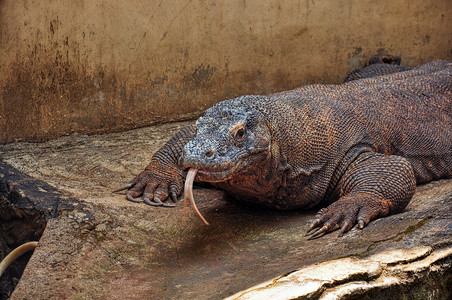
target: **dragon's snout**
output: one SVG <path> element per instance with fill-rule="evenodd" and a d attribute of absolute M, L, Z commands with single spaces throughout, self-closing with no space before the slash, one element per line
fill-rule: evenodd
<path fill-rule="evenodd" d="M 216 147 L 210 143 L 202 142 L 192 141 L 187 143 L 184 149 L 181 159 L 181 163 L 185 168 L 192 167 L 210 169 L 215 169 L 227 161 L 225 157 L 221 157 Z"/>

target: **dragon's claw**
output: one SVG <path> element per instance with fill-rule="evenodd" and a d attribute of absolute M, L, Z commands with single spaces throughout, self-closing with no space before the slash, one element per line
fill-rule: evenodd
<path fill-rule="evenodd" d="M 350 221 L 348 220 L 344 220 L 341 228 L 339 231 L 339 234 L 342 235 L 347 232 L 352 228 L 354 224 Z"/>
<path fill-rule="evenodd" d="M 308 239 L 309 240 L 311 240 L 322 237 L 324 235 L 328 232 L 328 230 L 326 226 L 324 226 L 318 230 L 311 235 Z"/>
<path fill-rule="evenodd" d="M 170 207 L 174 207 L 177 205 L 173 204 L 165 203 L 157 199 L 150 200 L 149 197 L 143 197 L 144 201 L 147 205 L 153 206 Z"/>
<path fill-rule="evenodd" d="M 144 203 L 151 206 L 163 206 L 163 203 L 159 202 L 152 201 L 149 199 L 144 199 Z"/>
<path fill-rule="evenodd" d="M 321 220 L 317 218 L 316 218 L 310 226 L 306 233 L 306 235 L 309 235 L 310 232 L 316 228 L 319 227 L 320 223 L 321 225 Z"/>
<path fill-rule="evenodd" d="M 135 182 L 130 182 L 132 183 L 129 183 L 113 191 L 113 193 L 119 192 L 125 190 L 132 188 L 135 184 Z"/>
<path fill-rule="evenodd" d="M 133 198 L 128 192 L 126 195 L 126 199 L 132 202 L 139 203 L 143 202 L 144 201 L 139 199 Z"/>
<path fill-rule="evenodd" d="M 170 197 L 173 202 L 176 203 L 178 199 L 177 199 L 178 197 L 176 192 L 172 191 L 170 194 Z"/>
<path fill-rule="evenodd" d="M 358 222 L 358 226 L 361 230 L 362 229 L 365 227 L 365 221 L 363 220 L 359 220 Z"/>

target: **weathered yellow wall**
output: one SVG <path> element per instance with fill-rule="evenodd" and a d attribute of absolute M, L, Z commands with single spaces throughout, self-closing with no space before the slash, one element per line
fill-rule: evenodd
<path fill-rule="evenodd" d="M 221 1 L 154 0 L 140 1 L 109 1 L 93 0 L 63 1 L 0 0 L 0 60 L 0 143 L 22 140 L 39 141 L 75 132 L 88 133 L 118 131 L 155 123 L 195 117 L 215 102 L 243 94 L 266 93 L 288 89 L 307 83 L 322 82 L 339 82 L 347 72 L 362 65 L 366 58 L 378 52 L 387 52 L 402 56 L 402 65 L 413 65 L 433 59 L 452 59 L 452 0 L 418 0 L 396 1 L 349 0 Z"/>

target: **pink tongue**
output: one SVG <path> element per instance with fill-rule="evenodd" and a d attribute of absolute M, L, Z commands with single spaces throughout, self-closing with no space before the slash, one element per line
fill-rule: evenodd
<path fill-rule="evenodd" d="M 198 169 L 192 168 L 190 168 L 187 174 L 184 189 L 184 220 L 186 215 L 187 199 L 197 214 L 206 225 L 210 225 L 209 224 L 204 218 L 199 211 L 195 203 L 193 195 L 193 183 L 196 175 L 198 171 Z"/>

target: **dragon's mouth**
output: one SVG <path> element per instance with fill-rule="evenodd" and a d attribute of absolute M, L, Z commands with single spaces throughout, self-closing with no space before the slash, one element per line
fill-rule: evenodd
<path fill-rule="evenodd" d="M 232 177 L 235 174 L 241 163 L 240 160 L 237 164 L 227 169 L 221 170 L 212 170 L 199 168 L 198 171 L 197 176 L 197 180 L 205 182 L 221 182 L 226 181 Z"/>
<path fill-rule="evenodd" d="M 238 174 L 255 166 L 254 162 L 259 161 L 267 157 L 268 149 L 264 148 L 265 149 L 254 149 L 248 153 L 239 157 L 234 160 L 210 165 L 204 163 L 197 160 L 186 160 L 184 166 L 187 170 L 191 168 L 197 169 L 196 180 L 198 181 L 214 183 L 217 182 L 224 182 L 229 180 Z"/>

